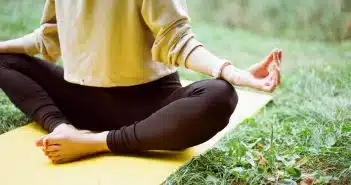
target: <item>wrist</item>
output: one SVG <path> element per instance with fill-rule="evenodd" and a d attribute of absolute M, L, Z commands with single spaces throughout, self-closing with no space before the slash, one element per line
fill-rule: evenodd
<path fill-rule="evenodd" d="M 236 66 L 231 65 L 230 66 L 226 66 L 223 70 L 221 76 L 221 78 L 233 84 L 234 85 L 242 85 L 241 80 L 242 82 L 242 74 L 244 71 L 235 67 Z"/>
<path fill-rule="evenodd" d="M 0 53 L 5 53 L 6 52 L 6 48 L 5 47 L 4 42 L 0 41 Z"/>
<path fill-rule="evenodd" d="M 233 64 L 229 61 L 225 60 L 222 60 L 216 64 L 216 67 L 212 68 L 211 73 L 212 76 L 217 79 L 220 78 L 222 78 L 222 76 L 224 68 L 228 67 L 226 66 L 230 66 Z"/>
<path fill-rule="evenodd" d="M 234 67 L 235 66 L 232 65 L 224 67 L 224 69 L 223 69 L 220 77 L 225 80 L 227 81 L 231 81 L 231 74 L 233 70 Z"/>

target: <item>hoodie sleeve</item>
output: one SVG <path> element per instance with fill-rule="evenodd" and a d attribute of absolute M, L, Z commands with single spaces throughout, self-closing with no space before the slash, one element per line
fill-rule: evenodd
<path fill-rule="evenodd" d="M 53 62 L 57 61 L 60 56 L 61 56 L 59 40 L 56 19 L 55 4 L 55 0 L 47 0 L 44 9 L 41 21 L 40 23 L 40 27 L 30 34 L 26 35 L 22 38 L 22 42 L 25 49 L 26 54 L 30 55 L 34 55 L 40 53 L 41 53 L 46 60 Z"/>
<path fill-rule="evenodd" d="M 168 65 L 178 66 L 182 66 L 187 67 L 185 62 L 187 58 L 193 50 L 202 45 L 200 42 L 195 39 L 195 36 L 191 29 L 190 20 L 187 9 L 186 0 L 142 0 L 141 14 L 146 24 L 149 28 L 153 34 L 155 39 L 152 49 L 152 56 L 153 60 L 165 63 Z"/>

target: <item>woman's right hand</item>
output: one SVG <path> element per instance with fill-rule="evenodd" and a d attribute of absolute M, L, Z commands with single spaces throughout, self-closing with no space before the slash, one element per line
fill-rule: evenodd
<path fill-rule="evenodd" d="M 25 51 L 23 43 L 22 38 L 17 38 L 19 39 L 15 39 L 6 41 L 0 41 L 0 53 L 25 53 Z"/>

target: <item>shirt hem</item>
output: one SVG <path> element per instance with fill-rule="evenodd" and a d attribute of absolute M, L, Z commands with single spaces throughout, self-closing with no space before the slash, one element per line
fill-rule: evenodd
<path fill-rule="evenodd" d="M 89 77 L 89 80 L 83 80 L 81 79 L 85 79 L 80 76 L 68 75 L 64 75 L 65 82 L 66 81 L 74 84 L 83 85 L 81 86 L 100 87 L 107 87 L 105 88 L 112 87 L 119 87 L 132 86 L 139 85 L 155 81 L 173 73 L 174 73 L 178 70 L 177 69 L 173 69 L 158 75 L 156 75 L 143 79 L 136 80 L 134 79 L 129 82 L 125 81 L 127 80 L 112 81 L 108 81 L 94 80 L 95 79 L 101 79 L 92 77 L 94 78 Z"/>

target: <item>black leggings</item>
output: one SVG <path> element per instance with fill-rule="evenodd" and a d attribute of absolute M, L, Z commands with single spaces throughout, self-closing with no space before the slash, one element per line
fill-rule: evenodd
<path fill-rule="evenodd" d="M 113 153 L 130 152 L 146 150 L 175 150 L 187 148 L 201 143 L 209 139 L 228 124 L 231 115 L 235 109 L 238 99 L 236 92 L 232 85 L 223 80 L 205 80 L 197 82 L 185 87 L 181 86 L 177 72 L 152 82 L 135 86 L 106 88 L 85 86 L 69 83 L 63 79 L 63 67 L 36 58 L 21 54 L 0 54 L 0 87 L 14 104 L 28 116 L 50 132 L 61 123 L 71 124 L 80 129 L 87 129 L 97 131 L 103 131 L 110 130 L 107 139 L 108 146 Z"/>

